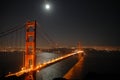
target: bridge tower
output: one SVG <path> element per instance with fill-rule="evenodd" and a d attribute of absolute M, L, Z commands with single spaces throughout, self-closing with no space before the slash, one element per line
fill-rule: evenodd
<path fill-rule="evenodd" d="M 32 22 L 27 22 L 26 25 L 26 38 L 25 51 L 25 68 L 28 69 L 33 68 L 31 69 L 35 68 L 36 64 L 36 21 L 30 21 Z M 33 77 L 33 73 L 32 72 L 30 73 L 26 76 L 25 80 L 34 80 Z"/>
<path fill-rule="evenodd" d="M 78 42 L 77 49 L 79 51 L 83 50 L 81 46 L 80 42 Z M 84 54 L 85 53 L 81 53 L 77 55 L 80 57 L 77 58 L 81 59 L 82 56 L 83 58 Z"/>
<path fill-rule="evenodd" d="M 78 50 L 81 50 L 81 46 L 79 41 L 77 46 Z"/>

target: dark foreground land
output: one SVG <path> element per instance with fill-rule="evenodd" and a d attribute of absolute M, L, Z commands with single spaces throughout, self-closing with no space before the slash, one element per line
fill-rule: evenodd
<path fill-rule="evenodd" d="M 83 50 L 85 51 L 86 55 L 84 56 L 84 60 L 82 65 L 81 66 L 76 69 L 74 69 L 72 73 L 72 78 L 71 76 L 70 80 L 120 80 L 120 51 L 112 51 L 100 50 L 88 49 Z M 82 66 L 82 69 L 81 67 Z M 80 70 L 81 69 L 83 70 Z"/>

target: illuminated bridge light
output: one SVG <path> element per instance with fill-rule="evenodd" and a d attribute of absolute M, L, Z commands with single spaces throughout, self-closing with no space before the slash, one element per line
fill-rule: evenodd
<path fill-rule="evenodd" d="M 39 70 L 36 71 L 39 72 Z"/>
<path fill-rule="evenodd" d="M 28 73 L 32 71 L 36 71 L 39 72 L 39 69 L 42 68 L 43 68 L 51 64 L 59 61 L 74 55 L 77 54 L 85 52 L 83 51 L 77 51 L 77 53 L 73 53 L 62 56 L 54 59 L 52 59 L 48 61 L 41 64 L 39 64 L 36 66 L 37 67 L 33 69 L 32 64 L 31 67 L 28 69 L 23 68 L 25 67 L 21 68 L 21 71 L 11 74 L 10 71 L 8 75 L 5 76 L 7 77 L 16 75 L 17 76 L 23 75 L 24 73 Z"/>

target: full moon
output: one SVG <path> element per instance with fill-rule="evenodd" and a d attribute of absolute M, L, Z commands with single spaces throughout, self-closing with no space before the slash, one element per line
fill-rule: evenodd
<path fill-rule="evenodd" d="M 48 4 L 46 4 L 45 7 L 48 11 L 50 9 L 50 5 Z"/>

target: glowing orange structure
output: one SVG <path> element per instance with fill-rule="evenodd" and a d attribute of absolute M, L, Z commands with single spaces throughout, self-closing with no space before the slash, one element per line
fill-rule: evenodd
<path fill-rule="evenodd" d="M 81 46 L 79 41 L 78 43 L 77 48 L 79 50 L 81 50 Z"/>
<path fill-rule="evenodd" d="M 27 22 L 26 25 L 26 42 L 25 49 L 26 47 L 25 52 L 25 68 L 27 69 L 31 69 L 35 68 L 36 64 L 36 21 L 31 21 L 33 22 Z M 25 80 L 33 80 L 32 77 L 33 73 L 30 73 L 26 78 Z"/>

